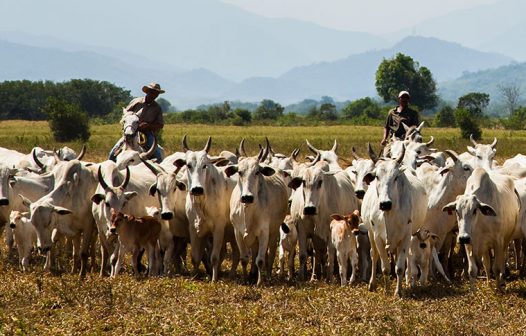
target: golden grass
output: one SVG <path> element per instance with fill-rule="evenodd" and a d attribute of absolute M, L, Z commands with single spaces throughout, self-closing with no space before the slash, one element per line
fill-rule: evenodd
<path fill-rule="evenodd" d="M 526 334 L 526 281 L 516 278 L 509 282 L 504 293 L 497 292 L 483 281 L 478 279 L 477 292 L 471 294 L 466 282 L 458 279 L 451 287 L 441 283 L 413 290 L 403 289 L 404 300 L 393 298 L 394 281 L 388 293 L 380 284 L 377 292 L 368 292 L 365 284 L 342 288 L 338 285 L 322 282 L 301 284 L 274 279 L 260 288 L 244 285 L 239 281 L 222 280 L 215 284 L 186 277 L 138 279 L 130 275 L 129 269 L 116 279 L 100 278 L 94 272 L 81 282 L 74 274 L 44 275 L 39 271 L 23 274 L 5 260 L 4 248 L 0 264 L 0 334 L 41 335 L 57 334 L 168 335 L 229 335 L 233 334 L 248 335 L 320 335 L 324 334 L 351 335 L 521 335 Z M 266 135 L 277 151 L 288 153 L 295 147 L 301 146 L 303 155 L 306 151 L 305 138 L 321 148 L 331 148 L 334 137 L 339 140 L 341 155 L 348 157 L 353 145 L 365 156 L 365 142 L 373 142 L 376 148 L 382 132 L 381 128 L 344 126 L 318 127 L 243 127 L 167 125 L 164 131 L 165 147 L 168 153 L 179 150 L 181 136 L 187 132 L 190 147 L 201 148 L 210 134 L 213 138 L 213 154 L 225 148 L 233 151 L 243 136 L 247 138 L 246 149 L 254 154 Z M 50 148 L 66 145 L 54 143 L 45 122 L 0 121 L 0 146 L 27 152 L 35 145 Z M 119 127 L 114 125 L 92 127 L 87 160 L 103 160 L 119 135 Z M 500 160 L 526 150 L 526 133 L 484 129 L 485 142 L 490 142 L 495 135 L 499 140 L 497 153 Z M 469 142 L 459 138 L 457 129 L 426 129 L 424 133 L 434 135 L 438 149 L 452 148 L 461 152 Z M 66 143 L 78 151 L 81 143 Z"/>

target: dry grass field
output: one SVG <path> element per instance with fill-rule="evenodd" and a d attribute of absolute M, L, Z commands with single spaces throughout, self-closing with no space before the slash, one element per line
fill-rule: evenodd
<path fill-rule="evenodd" d="M 386 291 L 381 280 L 377 292 L 369 292 L 364 283 L 343 288 L 337 284 L 288 282 L 275 278 L 260 288 L 245 285 L 238 279 L 228 280 L 224 275 L 218 283 L 210 283 L 206 278 L 194 279 L 184 276 L 137 279 L 131 275 L 129 266 L 117 279 L 99 278 L 97 273 L 90 273 L 83 282 L 67 272 L 51 275 L 42 273 L 40 264 L 31 273 L 21 273 L 14 262 L 6 260 L 5 249 L 2 245 L 0 261 L 0 334 L 41 335 L 61 334 L 164 335 L 226 335 L 324 335 L 522 335 L 526 334 L 526 282 L 513 271 L 503 294 L 494 290 L 494 281 L 489 286 L 482 280 L 477 281 L 477 292 L 471 293 L 466 281 L 457 276 L 451 286 L 438 282 L 426 288 L 404 289 L 402 299 L 393 298 L 394 280 Z M 299 145 L 304 156 L 306 150 L 305 139 L 320 148 L 330 148 L 334 139 L 338 139 L 340 156 L 349 157 L 352 145 L 365 156 L 365 143 L 371 141 L 377 150 L 382 129 L 371 127 L 335 126 L 327 127 L 240 127 L 168 125 L 163 132 L 164 145 L 168 153 L 179 150 L 182 135 L 187 133 L 190 147 L 201 148 L 210 134 L 213 139 L 212 154 L 224 149 L 233 151 L 243 137 L 247 138 L 246 149 L 254 154 L 267 135 L 276 151 L 287 153 Z M 0 146 L 27 152 L 35 145 L 47 148 L 64 146 L 53 142 L 46 122 L 0 121 Z M 526 153 L 526 132 L 494 130 L 484 130 L 484 142 L 491 142 L 494 136 L 499 139 L 497 157 L 500 162 L 520 152 Z M 103 161 L 119 134 L 118 125 L 92 127 L 86 160 Z M 469 142 L 460 138 L 458 129 L 425 129 L 424 135 L 435 135 L 435 147 L 441 149 L 451 148 L 461 153 Z M 66 143 L 78 151 L 81 143 Z"/>

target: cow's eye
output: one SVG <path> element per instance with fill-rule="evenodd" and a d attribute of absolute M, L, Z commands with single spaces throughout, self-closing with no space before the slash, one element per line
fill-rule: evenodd
<path fill-rule="evenodd" d="M 259 170 L 258 172 L 257 170 L 255 173 L 256 176 L 260 174 Z"/>
<path fill-rule="evenodd" d="M 240 177 L 243 176 L 243 172 L 239 171 L 238 170 L 238 174 Z"/>
<path fill-rule="evenodd" d="M 106 207 L 110 208 L 108 207 L 110 207 L 110 203 L 109 202 L 105 202 Z"/>
<path fill-rule="evenodd" d="M 206 169 L 207 167 L 207 165 L 203 165 L 202 168 L 202 169 Z"/>
<path fill-rule="evenodd" d="M 415 152 L 419 155 L 421 154 L 421 151 L 419 150 Z"/>
<path fill-rule="evenodd" d="M 477 211 L 476 207 L 473 211 L 473 215 L 475 215 Z"/>
<path fill-rule="evenodd" d="M 321 188 L 322 182 L 324 181 L 321 180 L 319 181 L 318 182 L 317 187 L 320 188 Z"/>
<path fill-rule="evenodd" d="M 191 164 L 187 164 L 187 168 L 190 169 L 192 169 L 192 165 Z"/>

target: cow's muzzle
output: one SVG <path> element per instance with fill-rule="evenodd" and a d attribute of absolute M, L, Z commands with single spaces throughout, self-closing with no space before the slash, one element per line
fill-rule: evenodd
<path fill-rule="evenodd" d="M 16 224 L 12 223 L 10 223 L 10 227 L 11 229 L 15 229 L 16 228 Z"/>
<path fill-rule="evenodd" d="M 363 190 L 356 190 L 355 193 L 357 198 L 359 199 L 363 199 L 364 195 L 365 195 L 365 191 Z"/>
<path fill-rule="evenodd" d="M 316 215 L 317 213 L 317 208 L 314 206 L 306 206 L 305 208 L 304 206 L 303 214 L 306 215 Z"/>
<path fill-rule="evenodd" d="M 169 220 L 173 219 L 174 216 L 172 212 L 165 212 L 161 213 L 161 219 L 165 220 Z"/>
<path fill-rule="evenodd" d="M 380 210 L 384 211 L 388 211 L 392 209 L 392 202 L 390 201 L 383 201 L 385 202 L 380 202 L 379 206 Z"/>
<path fill-rule="evenodd" d="M 241 196 L 241 202 L 246 204 L 250 204 L 254 202 L 254 196 L 252 195 L 245 195 Z"/>
<path fill-rule="evenodd" d="M 113 228 L 109 228 L 111 229 L 109 230 L 111 234 L 116 234 L 117 232 L 116 228 L 115 227 L 111 227 Z"/>
<path fill-rule="evenodd" d="M 194 187 L 190 190 L 190 194 L 193 196 L 200 196 L 204 194 L 204 190 L 203 187 Z"/>
<path fill-rule="evenodd" d="M 0 198 L 0 206 L 8 206 L 9 204 L 9 200 L 6 198 Z"/>
<path fill-rule="evenodd" d="M 463 236 L 459 236 L 459 243 L 464 244 L 470 244 L 471 240 L 470 236 L 466 235 L 461 235 Z"/>

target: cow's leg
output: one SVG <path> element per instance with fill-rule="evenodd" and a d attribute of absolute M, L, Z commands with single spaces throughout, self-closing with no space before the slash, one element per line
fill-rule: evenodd
<path fill-rule="evenodd" d="M 239 250 L 242 268 L 243 276 L 245 282 L 248 283 L 249 279 L 248 278 L 248 274 L 247 269 L 249 257 L 249 250 L 245 243 L 243 239 L 243 233 L 237 230 L 235 230 L 235 237 L 237 244 Z"/>
<path fill-rule="evenodd" d="M 134 274 L 137 277 L 141 276 L 140 275 L 139 263 L 141 262 L 140 259 L 142 248 L 136 246 L 132 248 L 132 256 L 131 261 Z"/>
<path fill-rule="evenodd" d="M 332 282 L 333 278 L 335 265 L 334 261 L 336 252 L 336 250 L 332 242 L 330 241 L 328 242 L 327 243 L 327 248 L 328 252 L 327 254 L 328 264 L 328 268 L 326 276 L 327 282 Z M 347 269 L 347 265 L 345 267 L 346 271 Z M 345 264 L 347 264 L 347 260 L 346 262 L 345 260 Z M 347 275 L 345 275 L 346 279 Z"/>
<path fill-rule="evenodd" d="M 229 277 L 230 279 L 234 279 L 236 277 L 237 273 L 237 268 L 239 264 L 240 258 L 240 252 L 236 240 L 235 242 L 235 238 L 232 234 L 232 239 L 229 239 L 229 243 L 231 248 L 232 256 L 232 263 L 230 272 Z"/>
<path fill-rule="evenodd" d="M 157 242 L 156 241 L 152 241 L 147 244 L 148 262 L 148 275 L 151 276 L 157 276 L 158 274 L 158 268 L 156 254 L 156 250 L 159 250 L 155 247 L 157 246 Z"/>
<path fill-rule="evenodd" d="M 101 277 L 105 277 L 103 276 L 107 275 L 106 268 L 108 264 L 109 254 L 109 243 L 104 233 L 99 233 L 99 238 L 101 255 L 100 276 Z"/>
<path fill-rule="evenodd" d="M 72 273 L 75 273 L 79 271 L 80 267 L 80 252 L 81 238 L 80 234 L 78 234 L 71 238 L 71 240 L 68 236 L 68 240 L 71 241 L 72 245 L 72 252 L 73 264 Z"/>
<path fill-rule="evenodd" d="M 298 279 L 301 281 L 305 281 L 305 280 L 307 276 L 307 266 L 306 268 L 307 262 L 308 253 L 307 251 L 308 247 L 307 236 L 305 229 L 298 227 L 298 234 L 299 256 L 299 268 Z M 314 270 L 314 266 L 313 264 L 313 268 Z"/>
<path fill-rule="evenodd" d="M 212 282 L 216 282 L 219 278 L 220 266 L 220 255 L 224 240 L 224 227 L 220 227 L 219 225 L 216 225 L 215 230 L 213 234 L 213 242 L 211 255 L 212 277 Z"/>
<path fill-rule="evenodd" d="M 475 284 L 478 273 L 478 268 L 473 253 L 473 249 L 471 244 L 464 244 L 465 250 L 466 255 L 468 263 L 468 272 L 470 283 L 470 287 L 472 291 L 475 291 Z"/>
<path fill-rule="evenodd" d="M 117 256 L 114 268 L 114 273 L 113 271 L 112 277 L 114 277 L 118 275 L 122 267 L 122 265 L 124 261 L 126 253 L 126 247 L 122 244 L 120 242 L 118 249 L 116 249 Z M 132 258 L 132 266 L 134 262 L 135 263 L 136 263 L 136 259 Z M 136 266 L 133 267 L 136 268 Z"/>
<path fill-rule="evenodd" d="M 290 280 L 292 280 L 294 276 L 295 271 L 294 267 L 294 263 L 296 252 L 295 246 L 292 250 L 288 252 L 288 275 L 287 279 Z"/>
<path fill-rule="evenodd" d="M 389 279 L 391 271 L 391 265 L 389 256 L 385 247 L 385 243 L 382 238 L 378 236 L 379 237 L 375 237 L 375 241 L 377 250 L 379 255 L 381 264 L 382 276 L 384 281 L 385 289 L 387 290 L 389 286 Z M 374 264 L 373 267 L 375 267 Z"/>
<path fill-rule="evenodd" d="M 378 258 L 379 260 L 379 254 L 374 236 L 374 232 L 371 231 L 373 230 L 369 230 L 368 232 L 370 243 L 371 265 L 371 276 L 369 282 L 368 290 L 371 291 L 375 290 L 377 285 L 377 281 L 376 277 Z"/>
<path fill-rule="evenodd" d="M 263 233 L 259 236 L 258 243 L 258 247 L 256 259 L 256 263 L 258 274 L 256 286 L 261 286 L 263 283 L 263 277 L 262 273 L 265 265 L 265 259 L 267 251 L 269 241 L 269 237 L 268 232 L 267 233 Z"/>
<path fill-rule="evenodd" d="M 277 273 L 280 277 L 285 277 L 285 264 L 286 258 L 285 251 L 281 243 L 279 246 L 278 253 L 279 265 Z"/>
<path fill-rule="evenodd" d="M 193 267 L 194 275 L 194 276 L 198 276 L 199 272 L 199 268 L 201 261 L 203 253 L 204 244 L 203 243 L 206 238 L 202 239 L 198 237 L 194 227 L 190 227 L 191 254 L 191 259 Z"/>
<path fill-rule="evenodd" d="M 397 278 L 397 282 L 396 289 L 394 295 L 400 297 L 401 297 L 403 278 L 405 271 L 406 265 L 406 261 L 409 243 L 409 238 L 407 238 L 405 244 L 401 244 L 403 245 L 397 249 L 397 256 L 395 270 Z"/>
<path fill-rule="evenodd" d="M 498 244 L 495 248 L 495 258 L 493 268 L 497 286 L 497 290 L 504 290 L 505 286 L 505 268 L 506 250 L 506 246 Z"/>
<path fill-rule="evenodd" d="M 94 224 L 88 227 L 82 234 L 82 239 L 80 249 L 80 278 L 84 278 L 87 270 L 88 260 L 89 255 L 91 251 L 92 245 L 93 232 Z"/>
<path fill-rule="evenodd" d="M 484 270 L 486 274 L 486 282 L 488 286 L 490 286 L 491 272 L 491 258 L 489 249 L 482 253 L 482 263 Z M 496 273 L 495 275 L 495 279 L 497 277 Z"/>
<path fill-rule="evenodd" d="M 356 282 L 358 274 L 359 257 L 357 252 L 356 248 L 352 248 L 350 252 L 350 258 L 351 262 L 352 272 L 350 280 L 350 283 L 353 284 Z M 354 239 L 354 237 L 351 237 L 351 239 Z"/>
<path fill-rule="evenodd" d="M 349 258 L 348 254 L 344 251 L 336 250 L 337 258 L 339 267 L 339 271 L 340 279 L 341 286 L 345 286 L 347 283 L 347 266 Z M 328 272 L 331 273 L 333 272 Z"/>
<path fill-rule="evenodd" d="M 268 249 L 268 257 L 266 261 L 267 270 L 266 271 L 267 278 L 270 280 L 272 276 L 272 272 L 274 264 L 278 243 L 279 235 L 271 235 L 269 238 L 267 251 Z"/>

